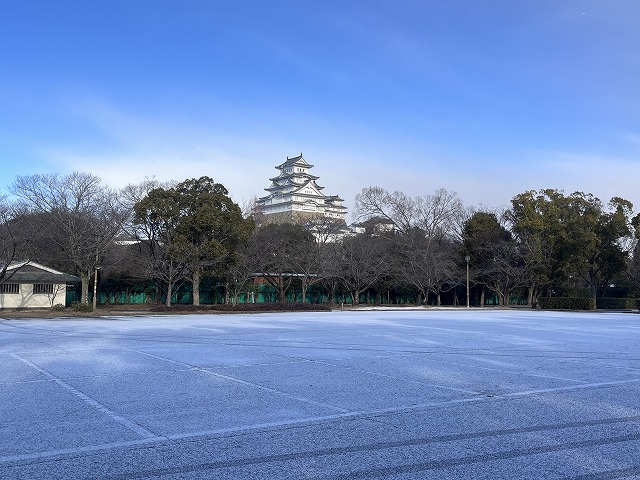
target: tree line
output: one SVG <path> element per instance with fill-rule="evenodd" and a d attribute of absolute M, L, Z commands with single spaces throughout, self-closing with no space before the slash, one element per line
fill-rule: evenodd
<path fill-rule="evenodd" d="M 267 285 L 281 303 L 291 298 L 309 302 L 309 292 L 321 292 L 324 301 L 336 302 L 338 298 L 357 303 L 364 301 L 384 303 L 402 298 L 416 304 L 443 304 L 443 297 L 455 302 L 469 280 L 474 305 L 484 305 L 489 294 L 505 306 L 516 300 L 535 306 L 541 297 L 634 297 L 640 294 L 638 242 L 640 215 L 634 215 L 632 202 L 616 197 L 605 204 L 592 195 L 579 192 L 569 194 L 553 189 L 523 192 L 512 199 L 510 207 L 501 211 L 465 206 L 457 194 L 443 189 L 419 197 L 367 186 L 355 197 L 356 232 L 346 233 L 345 223 L 318 216 L 296 224 L 270 223 L 249 208 L 243 209 L 231 199 L 226 188 L 208 177 L 175 182 L 161 182 L 151 179 L 116 190 L 103 185 L 98 176 L 77 172 L 68 175 L 55 174 L 18 176 L 0 203 L 0 282 L 9 281 L 6 270 L 11 261 L 29 259 L 78 276 L 81 280 L 81 302 L 88 303 L 93 273 L 99 268 L 103 285 L 122 287 L 145 284 L 154 286 L 150 295 L 170 306 L 177 290 L 190 287 L 192 304 L 201 304 L 200 292 L 214 288 L 223 293 L 224 302 L 236 303 L 260 284 Z"/>

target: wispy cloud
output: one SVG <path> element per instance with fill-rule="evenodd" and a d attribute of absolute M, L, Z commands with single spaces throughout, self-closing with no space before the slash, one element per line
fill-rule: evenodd
<path fill-rule="evenodd" d="M 619 135 L 620 139 L 625 142 L 630 144 L 636 147 L 640 145 L 640 133 L 630 132 L 624 132 L 620 134 Z"/>
<path fill-rule="evenodd" d="M 60 171 L 86 171 L 96 174 L 110 187 L 119 188 L 152 176 L 160 180 L 181 180 L 207 175 L 226 185 L 236 200 L 241 201 L 259 193 L 266 185 L 269 168 L 265 163 L 265 157 L 271 157 L 276 163 L 283 152 L 279 147 L 260 140 L 232 134 L 187 122 L 160 120 L 118 109 L 105 103 L 91 101 L 84 104 L 80 114 L 104 139 L 98 144 L 88 145 L 84 142 L 67 142 L 64 146 L 52 145 L 41 147 L 39 155 L 51 164 L 57 165 Z"/>
<path fill-rule="evenodd" d="M 40 148 L 40 157 L 62 172 L 88 171 L 97 175 L 109 186 L 116 188 L 153 176 L 160 180 L 181 180 L 207 175 L 224 184 L 237 202 L 241 203 L 255 196 L 261 196 L 276 172 L 274 167 L 288 156 L 303 152 L 309 161 L 316 165 L 313 173 L 320 176 L 319 184 L 325 187 L 325 193 L 343 197 L 352 210 L 354 197 L 362 188 L 376 185 L 391 190 L 401 190 L 410 195 L 426 195 L 440 188 L 458 192 L 467 206 L 482 204 L 498 207 L 507 205 L 513 196 L 530 189 L 557 188 L 570 192 L 578 190 L 592 193 L 605 201 L 614 196 L 624 197 L 638 204 L 636 179 L 640 177 L 640 159 L 634 156 L 595 154 L 557 150 L 480 152 L 423 141 L 403 144 L 397 139 L 375 137 L 376 133 L 337 123 L 332 124 L 310 115 L 282 111 L 273 117 L 274 123 L 283 124 L 298 122 L 299 126 L 280 132 L 277 126 L 257 132 L 250 127 L 226 129 L 216 121 L 204 122 L 140 113 L 95 98 L 81 102 L 76 112 L 81 121 L 93 128 L 102 140 L 94 144 L 66 139 L 64 145 L 50 144 Z M 624 134 L 627 143 L 640 143 L 640 135 Z"/>
<path fill-rule="evenodd" d="M 627 155 L 599 154 L 593 154 L 581 152 L 560 151 L 534 152 L 530 157 L 536 168 L 527 170 L 539 184 L 538 188 L 555 188 L 562 189 L 566 192 L 580 191 L 593 194 L 605 202 L 616 195 L 627 199 L 640 206 L 640 198 L 638 198 L 637 180 L 640 176 L 640 157 Z"/>

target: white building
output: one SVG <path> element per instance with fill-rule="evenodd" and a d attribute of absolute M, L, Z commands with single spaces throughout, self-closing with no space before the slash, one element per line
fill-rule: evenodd
<path fill-rule="evenodd" d="M 264 221 L 287 222 L 299 222 L 315 218 L 326 218 L 344 222 L 348 211 L 343 204 L 343 199 L 336 195 L 328 196 L 322 193 L 323 187 L 316 183 L 318 177 L 308 173 L 313 166 L 301 155 L 289 158 L 283 163 L 275 167 L 279 171 L 279 175 L 270 179 L 271 185 L 265 189 L 269 194 L 258 199 L 256 203 L 257 213 L 265 216 Z"/>
<path fill-rule="evenodd" d="M 4 279 L 0 283 L 0 309 L 9 308 L 45 308 L 60 304 L 65 305 L 67 284 L 80 282 L 80 278 L 52 269 L 34 262 L 23 261 L 11 263 L 7 268 Z"/>

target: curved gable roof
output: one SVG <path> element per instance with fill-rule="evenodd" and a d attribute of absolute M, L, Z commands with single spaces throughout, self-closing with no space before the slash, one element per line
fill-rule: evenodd
<path fill-rule="evenodd" d="M 275 167 L 278 169 L 283 169 L 290 166 L 299 166 L 307 168 L 311 168 L 314 166 L 306 161 L 301 153 L 300 155 L 292 158 L 287 157 L 287 160 L 283 163 Z"/>

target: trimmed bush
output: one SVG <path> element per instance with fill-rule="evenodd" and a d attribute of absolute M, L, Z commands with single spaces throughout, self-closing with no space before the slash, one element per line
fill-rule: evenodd
<path fill-rule="evenodd" d="M 607 309 L 626 310 L 635 309 L 637 300 L 633 298 L 615 298 L 603 297 L 596 299 L 596 305 L 598 309 Z"/>
<path fill-rule="evenodd" d="M 76 301 L 75 301 L 71 303 L 70 307 L 74 310 L 78 312 L 89 313 L 87 312 L 92 312 L 93 310 L 92 304 L 83 303 Z"/>
<path fill-rule="evenodd" d="M 544 297 L 539 299 L 539 304 L 542 309 L 569 310 L 596 310 L 596 302 L 594 298 L 588 297 Z"/>
<path fill-rule="evenodd" d="M 53 305 L 52 309 L 55 311 L 63 311 L 66 309 L 65 305 L 59 303 L 54 305 Z"/>
<path fill-rule="evenodd" d="M 228 304 L 201 305 L 197 306 L 193 305 L 175 304 L 168 308 L 166 305 L 160 305 L 150 308 L 149 311 L 154 312 L 192 312 L 196 313 L 219 312 L 250 312 L 299 311 L 331 311 L 331 307 L 327 304 L 295 303 L 243 303 L 235 305 Z"/>

